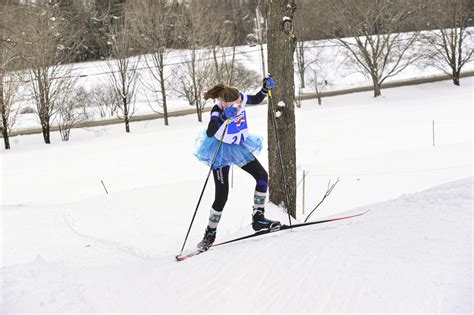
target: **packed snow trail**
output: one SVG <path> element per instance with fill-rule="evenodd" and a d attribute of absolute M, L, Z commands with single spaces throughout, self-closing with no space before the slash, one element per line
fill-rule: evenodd
<path fill-rule="evenodd" d="M 371 210 L 368 214 L 354 219 L 288 231 L 221 247 L 182 263 L 175 263 L 173 255 L 165 253 L 149 253 L 151 257 L 143 257 L 137 261 L 114 265 L 76 265 L 58 262 L 50 263 L 39 256 L 32 262 L 2 268 L 2 313 L 27 312 L 294 312 L 445 312 L 468 313 L 472 311 L 472 251 L 471 234 L 473 177 L 420 192 L 406 195 L 394 200 L 369 206 Z M 79 252 L 89 248 L 77 248 Z"/>

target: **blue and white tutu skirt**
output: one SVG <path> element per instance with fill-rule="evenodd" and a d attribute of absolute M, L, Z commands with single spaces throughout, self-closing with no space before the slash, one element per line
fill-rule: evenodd
<path fill-rule="evenodd" d="M 262 147 L 262 138 L 254 135 L 249 135 L 243 143 L 239 144 L 230 144 L 223 142 L 220 149 L 212 169 L 217 169 L 229 165 L 236 165 L 240 167 L 245 165 L 254 160 L 255 160 L 255 155 L 261 151 Z M 211 166 L 220 141 L 214 137 L 208 137 L 205 130 L 196 141 L 197 150 L 194 154 L 198 159 L 209 166 Z"/>

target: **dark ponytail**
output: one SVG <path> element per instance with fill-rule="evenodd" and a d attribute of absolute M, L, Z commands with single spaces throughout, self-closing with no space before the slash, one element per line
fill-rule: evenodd
<path fill-rule="evenodd" d="M 224 84 L 217 84 L 204 93 L 204 100 L 213 99 L 219 98 L 221 92 L 224 90 L 225 86 Z"/>
<path fill-rule="evenodd" d="M 224 85 L 225 84 L 216 84 L 203 94 L 204 100 L 213 99 L 220 99 L 226 102 L 231 102 L 236 100 L 240 97 L 240 93 L 238 89 Z"/>

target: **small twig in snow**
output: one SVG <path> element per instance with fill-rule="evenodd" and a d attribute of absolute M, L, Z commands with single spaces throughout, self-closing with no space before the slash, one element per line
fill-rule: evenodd
<path fill-rule="evenodd" d="M 108 193 L 107 189 L 103 181 L 102 179 L 101 182 L 106 193 L 107 195 Z"/>
<path fill-rule="evenodd" d="M 307 222 L 310 217 L 314 212 L 323 202 L 331 193 L 337 184 L 340 180 L 340 178 L 338 177 L 335 183 L 331 185 L 331 180 L 329 180 L 328 184 L 328 188 L 322 199 L 310 213 L 309 213 L 304 222 Z"/>

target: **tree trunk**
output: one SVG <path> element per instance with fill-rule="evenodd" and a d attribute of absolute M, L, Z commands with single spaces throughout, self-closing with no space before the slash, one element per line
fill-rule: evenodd
<path fill-rule="evenodd" d="M 8 131 L 7 127 L 4 127 L 6 122 L 6 121 L 5 117 L 1 117 L 3 118 L 3 125 L 1 129 L 2 129 L 2 134 L 4 141 L 4 146 L 6 150 L 11 149 L 10 144 L 9 138 Z"/>
<path fill-rule="evenodd" d="M 268 130 L 270 193 L 270 201 L 277 205 L 284 203 L 292 216 L 296 218 L 296 156 L 295 133 L 295 110 L 294 58 L 296 43 L 296 37 L 293 32 L 293 13 L 296 8 L 295 0 L 274 0 L 267 6 L 268 26 L 268 55 L 269 71 L 277 84 L 272 96 L 269 100 L 270 104 L 268 112 Z M 276 108 L 282 113 L 279 118 L 274 117 Z M 275 120 L 276 126 L 272 125 Z"/>
<path fill-rule="evenodd" d="M 129 121 L 129 116 L 128 103 L 126 98 L 123 98 L 124 114 L 124 119 L 126 132 L 128 133 L 130 132 Z"/>
<path fill-rule="evenodd" d="M 51 143 L 50 138 L 50 126 L 49 121 L 45 118 L 43 118 L 42 127 L 42 131 L 43 137 L 45 144 L 49 144 Z"/>
<path fill-rule="evenodd" d="M 374 98 L 381 96 L 381 84 L 379 83 L 379 79 L 376 75 L 372 75 L 373 86 L 374 94 Z"/>
<path fill-rule="evenodd" d="M 232 57 L 230 67 L 230 73 L 228 76 L 228 81 L 227 85 L 231 86 L 233 85 L 234 77 L 234 72 L 236 53 L 236 47 L 235 40 L 233 44 Z"/>
<path fill-rule="evenodd" d="M 40 67 L 34 70 L 35 72 L 34 76 L 38 86 L 38 90 L 35 94 L 37 106 L 38 113 L 40 121 L 42 128 L 43 137 L 45 144 L 50 144 L 50 118 L 51 120 L 50 107 L 51 105 L 49 96 L 50 88 L 47 71 Z"/>
<path fill-rule="evenodd" d="M 191 65 L 192 69 L 192 79 L 194 99 L 198 118 L 198 122 L 202 122 L 202 116 L 200 103 L 199 101 L 201 96 L 199 95 L 198 91 L 196 73 L 196 49 L 197 48 L 193 47 L 192 54 L 192 61 Z"/>
<path fill-rule="evenodd" d="M 197 114 L 198 118 L 198 122 L 202 122 L 202 109 L 200 101 L 200 95 L 198 94 L 196 85 L 194 85 L 194 95 L 196 107 Z"/>
<path fill-rule="evenodd" d="M 4 143 L 5 149 L 10 149 L 10 144 L 9 139 L 8 128 L 7 113 L 7 109 L 4 102 L 4 86 L 3 75 L 3 71 L 0 71 L 0 107 L 2 118 L 2 135 L 4 139 Z"/>
<path fill-rule="evenodd" d="M 460 71 L 455 71 L 453 70 L 452 78 L 453 80 L 454 85 L 459 86 L 460 86 Z"/>
<path fill-rule="evenodd" d="M 305 65 L 304 46 L 304 42 L 300 42 L 298 43 L 297 44 L 297 60 L 299 72 L 300 80 L 300 86 L 301 88 L 305 88 Z"/>
<path fill-rule="evenodd" d="M 219 83 L 223 83 L 222 77 L 221 75 L 221 71 L 219 68 L 219 64 L 217 56 L 217 48 L 215 45 L 212 49 L 213 58 L 215 70 L 216 72 L 217 80 Z"/>
<path fill-rule="evenodd" d="M 167 102 L 165 86 L 164 67 L 164 61 L 163 52 L 160 52 L 159 61 L 161 65 L 160 66 L 159 72 L 160 78 L 161 91 L 163 104 L 163 108 L 164 122 L 167 127 L 169 124 L 168 117 Z"/>
<path fill-rule="evenodd" d="M 374 91 L 374 97 L 382 96 L 381 95 L 381 88 L 379 83 L 374 81 L 373 83 Z"/>

